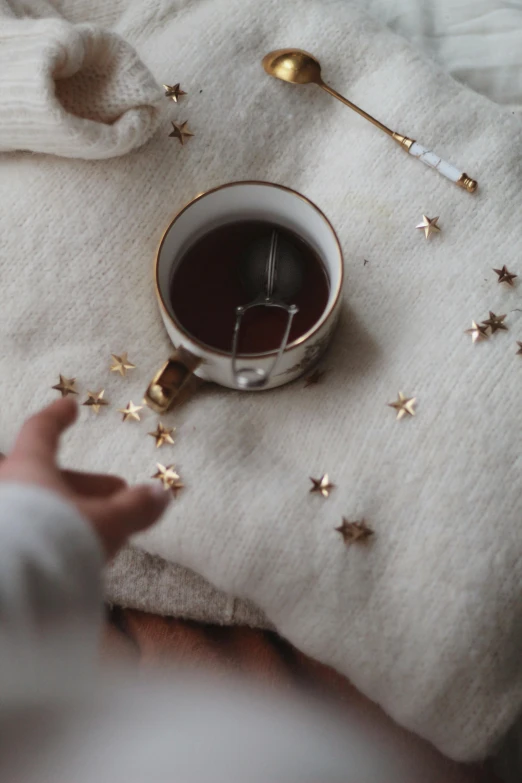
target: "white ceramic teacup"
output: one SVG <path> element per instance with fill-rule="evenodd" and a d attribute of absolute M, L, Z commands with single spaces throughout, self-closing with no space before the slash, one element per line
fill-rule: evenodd
<path fill-rule="evenodd" d="M 176 351 L 151 382 L 145 396 L 146 402 L 157 412 L 166 411 L 193 374 L 204 380 L 234 389 L 256 388 L 270 389 L 290 382 L 309 370 L 328 346 L 339 315 L 344 271 L 342 251 L 334 229 L 321 210 L 305 197 L 286 187 L 265 182 L 246 181 L 227 184 L 199 195 L 176 215 L 166 230 L 157 253 L 154 274 L 161 315 Z M 278 357 L 278 351 L 239 355 L 237 361 L 241 373 L 234 372 L 231 352 L 220 351 L 201 342 L 190 334 L 178 319 L 170 301 L 170 284 L 177 265 L 187 250 L 201 235 L 223 224 L 246 219 L 272 222 L 290 230 L 305 240 L 318 254 L 325 266 L 329 280 L 329 298 L 323 314 L 308 332 L 288 344 Z M 238 382 L 250 378 L 263 378 L 261 383 Z"/>

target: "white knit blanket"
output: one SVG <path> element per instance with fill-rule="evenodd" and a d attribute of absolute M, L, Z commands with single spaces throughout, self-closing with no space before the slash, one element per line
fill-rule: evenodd
<path fill-rule="evenodd" d="M 514 340 L 522 337 L 518 290 L 498 285 L 492 267 L 507 266 L 520 273 L 520 123 L 421 59 L 405 42 L 380 27 L 342 0 L 183 0 L 168 2 L 139 0 L 118 5 L 125 10 L 115 27 L 133 45 L 159 82 L 180 83 L 189 94 L 178 108 L 165 99 L 156 120 L 157 95 L 143 75 L 146 110 L 161 129 L 151 142 L 129 156 L 99 163 L 11 152 L 0 159 L 2 394 L 5 430 L 10 438 L 26 415 L 51 398 L 58 373 L 77 377 L 81 391 L 104 387 L 113 407 L 94 417 L 86 408 L 63 453 L 77 467 L 116 471 L 134 482 L 154 473 L 153 429 L 157 419 L 148 411 L 141 422 L 121 424 L 114 409 L 139 400 L 149 378 L 170 350 L 155 304 L 150 269 L 158 239 L 173 213 L 196 193 L 229 180 L 262 178 L 295 187 L 316 201 L 333 221 L 346 251 L 345 315 L 326 364 L 330 371 L 323 384 L 305 390 L 302 383 L 258 396 L 208 388 L 165 420 L 177 425 L 177 443 L 170 453 L 187 485 L 162 524 L 139 542 L 144 549 L 197 571 L 228 594 L 253 600 L 282 634 L 307 653 L 337 668 L 399 721 L 457 759 L 475 759 L 489 751 L 514 720 L 522 705 L 520 479 L 518 394 L 522 364 Z M 259 65 L 263 53 L 288 44 L 318 52 L 328 81 L 393 127 L 420 139 L 479 179 L 481 191 L 472 197 L 406 156 L 385 137 L 315 88 L 295 88 L 269 80 Z M 26 54 L 27 72 L 15 89 L 0 78 L 0 112 L 5 111 L 4 150 L 30 145 L 8 133 L 23 112 L 37 139 L 38 120 L 26 100 L 38 69 Z M 463 332 L 473 320 L 486 318 L 489 310 L 508 314 L 509 331 L 476 346 Z M 376 533 L 370 546 L 346 548 L 335 529 L 343 516 L 366 519 Z M 419 399 L 416 419 L 398 422 L 387 405 L 400 390 Z M 109 353 L 126 351 L 139 368 L 125 380 L 108 374 Z M 309 478 L 327 471 L 337 487 L 328 501 L 308 494 Z M 195 136 L 184 148 L 168 136 L 170 119 L 189 120 Z M 443 232 L 427 243 L 415 227 L 422 215 L 439 216 Z M 82 105 L 65 100 L 66 122 L 82 113 Z M 3 52 L 20 44 L 2 40 Z M 60 85 L 59 93 L 71 96 L 70 85 Z M 93 38 L 80 27 L 83 44 Z M 84 18 L 74 3 L 75 22 Z"/>

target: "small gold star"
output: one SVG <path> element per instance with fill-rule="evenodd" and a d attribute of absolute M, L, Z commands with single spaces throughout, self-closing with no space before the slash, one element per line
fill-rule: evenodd
<path fill-rule="evenodd" d="M 488 338 L 488 327 L 484 325 L 479 325 L 474 321 L 472 321 L 472 328 L 465 330 L 465 334 L 471 334 L 473 343 L 479 342 Z"/>
<path fill-rule="evenodd" d="M 324 498 L 328 498 L 331 491 L 336 486 L 329 482 L 328 474 L 324 474 L 320 479 L 315 479 L 310 477 L 313 486 L 310 490 L 311 493 L 320 493 Z"/>
<path fill-rule="evenodd" d="M 519 350 L 518 350 L 516 355 L 522 355 L 522 343 L 521 341 L 517 341 L 517 345 L 519 346 Z"/>
<path fill-rule="evenodd" d="M 156 439 L 156 447 L 158 448 L 162 447 L 165 443 L 174 444 L 174 440 L 171 434 L 175 432 L 175 428 L 166 428 L 159 421 L 156 431 L 148 433 L 148 434 Z"/>
<path fill-rule="evenodd" d="M 111 354 L 113 362 L 110 368 L 110 372 L 119 372 L 122 377 L 126 376 L 128 370 L 135 369 L 135 365 L 131 363 L 128 359 L 127 353 L 124 353 L 120 356 Z"/>
<path fill-rule="evenodd" d="M 416 402 L 416 398 L 408 398 L 401 392 L 399 392 L 399 398 L 394 402 L 388 404 L 388 407 L 391 407 L 397 410 L 397 420 L 401 419 L 407 415 L 414 417 L 416 414 L 414 408 Z"/>
<path fill-rule="evenodd" d="M 68 379 L 60 374 L 58 379 L 60 379 L 58 384 L 52 387 L 52 389 L 60 391 L 62 397 L 66 397 L 70 394 L 78 394 L 75 388 L 75 384 L 76 380 L 75 378 Z"/>
<path fill-rule="evenodd" d="M 151 477 L 154 479 L 159 479 L 162 483 L 165 491 L 171 490 L 176 497 L 179 491 L 184 488 L 184 484 L 181 482 L 179 474 L 176 471 L 174 465 L 165 466 L 157 462 L 157 472 Z"/>
<path fill-rule="evenodd" d="M 506 283 L 511 286 L 514 286 L 513 280 L 518 277 L 518 275 L 511 273 L 507 270 L 505 265 L 500 269 L 496 269 L 492 270 L 498 275 L 498 283 Z"/>
<path fill-rule="evenodd" d="M 105 406 L 109 404 L 104 398 L 103 400 L 105 390 L 103 389 L 97 392 L 87 391 L 88 398 L 83 404 L 84 406 L 88 406 L 92 408 L 93 412 L 97 415 L 99 413 L 100 407 Z"/>
<path fill-rule="evenodd" d="M 165 96 L 172 99 L 176 103 L 178 103 L 179 98 L 188 94 L 180 88 L 180 83 L 175 84 L 177 85 L 171 86 L 164 84 L 163 86 L 165 90 Z"/>
<path fill-rule="evenodd" d="M 179 480 L 180 481 L 176 481 L 171 484 L 170 489 L 173 493 L 176 498 L 178 493 L 178 492 L 184 489 L 184 484 Z"/>
<path fill-rule="evenodd" d="M 499 330 L 508 330 L 508 326 L 503 323 L 508 314 L 498 315 L 494 314 L 493 312 L 489 311 L 489 319 L 485 320 L 481 322 L 483 325 L 491 328 L 491 333 L 494 334 Z"/>
<path fill-rule="evenodd" d="M 311 373 L 305 380 L 305 389 L 313 385 L 317 385 L 323 379 L 326 374 L 327 370 L 321 370 L 317 369 Z"/>
<path fill-rule="evenodd" d="M 177 138 L 180 141 L 181 145 L 185 145 L 185 139 L 196 135 L 187 128 L 188 122 L 178 123 L 172 122 L 173 130 L 169 135 L 169 137 Z"/>
<path fill-rule="evenodd" d="M 352 543 L 365 542 L 374 535 L 374 531 L 365 524 L 367 523 L 363 520 L 359 522 L 351 522 L 343 517 L 343 524 L 335 530 L 341 534 L 346 545 L 351 545 Z"/>
<path fill-rule="evenodd" d="M 120 409 L 117 411 L 123 414 L 122 422 L 129 420 L 127 419 L 133 420 L 140 421 L 139 411 L 142 410 L 143 406 L 136 406 L 130 401 L 125 409 Z"/>
<path fill-rule="evenodd" d="M 432 233 L 436 233 L 441 231 L 441 228 L 437 225 L 439 218 L 439 216 L 432 218 L 430 218 L 423 214 L 423 222 L 416 226 L 416 229 L 423 230 L 425 234 L 426 239 L 429 239 Z"/>

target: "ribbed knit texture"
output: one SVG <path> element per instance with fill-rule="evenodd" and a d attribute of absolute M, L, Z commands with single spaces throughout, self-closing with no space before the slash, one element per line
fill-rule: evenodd
<path fill-rule="evenodd" d="M 15 4 L 0 17 L 0 151 L 23 150 L 90 159 L 99 159 L 122 155 L 145 143 L 156 129 L 162 93 L 133 48 L 119 36 L 92 24 L 72 24 L 58 17 L 32 19 L 25 15 L 15 16 Z M 46 2 L 35 3 L 35 14 L 53 10 Z"/>
<path fill-rule="evenodd" d="M 104 387 L 113 407 L 95 416 L 86 407 L 63 452 L 76 467 L 120 472 L 130 481 L 148 479 L 158 457 L 177 463 L 187 486 L 161 524 L 138 543 L 146 550 L 193 569 L 230 595 L 253 600 L 277 629 L 306 653 L 336 667 L 399 721 L 457 759 L 475 759 L 490 751 L 522 707 L 522 538 L 520 534 L 520 362 L 514 341 L 521 338 L 520 289 L 499 286 L 492 268 L 503 264 L 522 275 L 519 253 L 522 131 L 518 120 L 461 86 L 343 0 L 182 0 L 175 2 L 137 0 L 128 4 L 114 29 L 133 44 L 158 82 L 180 83 L 189 94 L 178 107 L 165 99 L 160 133 L 137 153 L 101 163 L 11 153 L 0 161 L 1 280 L 0 367 L 6 434 L 13 436 L 24 417 L 50 398 L 59 372 L 78 378 L 80 391 Z M 115 409 L 140 400 L 149 379 L 171 350 L 155 302 L 150 267 L 163 230 L 177 210 L 198 192 L 230 180 L 257 178 L 281 182 L 307 194 L 330 216 L 344 246 L 347 277 L 343 320 L 325 364 L 330 370 L 322 385 L 305 389 L 302 382 L 257 396 L 209 387 L 163 421 L 178 426 L 176 446 L 158 454 L 148 435 L 158 419 L 145 410 L 142 423 L 121 423 Z M 268 50 L 293 44 L 318 53 L 328 82 L 394 127 L 415 137 L 480 180 L 480 191 L 472 197 L 407 156 L 385 136 L 314 87 L 297 88 L 270 80 L 259 65 Z M 510 330 L 476 346 L 463 331 L 491 310 L 507 314 Z M 370 546 L 346 548 L 335 528 L 344 516 L 366 519 L 377 533 Z M 398 423 L 386 406 L 400 390 L 418 398 L 418 417 Z M 126 351 L 139 368 L 125 380 L 108 373 L 109 353 Z M 328 501 L 308 494 L 309 478 L 327 471 L 337 487 Z M 188 120 L 195 135 L 184 148 L 167 136 L 171 119 Z M 422 215 L 439 216 L 443 232 L 428 243 L 415 227 Z"/>

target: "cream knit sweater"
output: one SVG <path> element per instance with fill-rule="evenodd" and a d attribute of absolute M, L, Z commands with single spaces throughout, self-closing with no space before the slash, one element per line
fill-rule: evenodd
<path fill-rule="evenodd" d="M 124 154 L 147 141 L 157 128 L 162 94 L 150 73 L 131 46 L 119 36 L 93 24 L 72 24 L 59 16 L 53 5 L 42 0 L 23 2 L 0 0 L 0 151 L 22 150 L 89 159 L 108 158 Z"/>
<path fill-rule="evenodd" d="M 302 383 L 258 396 L 208 388 L 164 421 L 178 427 L 176 447 L 161 457 L 178 465 L 187 487 L 161 525 L 138 543 L 146 550 L 194 570 L 228 594 L 253 600 L 280 632 L 307 653 L 337 668 L 399 721 L 457 759 L 477 759 L 491 750 L 522 709 L 522 538 L 520 532 L 520 361 L 514 340 L 522 339 L 519 289 L 499 286 L 492 268 L 504 265 L 521 275 L 519 216 L 522 132 L 518 121 L 458 84 L 344 0 L 177 0 L 133 0 L 118 5 L 114 30 L 131 42 L 158 82 L 180 82 L 189 95 L 178 107 L 164 99 L 159 133 L 138 152 L 101 163 L 14 152 L 0 159 L 1 282 L 0 369 L 6 435 L 12 435 L 26 414 L 50 398 L 58 373 L 77 377 L 80 390 L 104 388 L 113 406 L 96 417 L 87 409 L 67 444 L 66 458 L 77 467 L 118 471 L 133 481 L 153 474 L 157 455 L 148 436 L 158 419 L 145 410 L 142 423 L 121 423 L 114 409 L 140 400 L 149 378 L 170 350 L 154 301 L 150 268 L 159 236 L 175 212 L 197 192 L 230 180 L 260 178 L 296 187 L 317 202 L 334 222 L 345 250 L 347 279 L 343 320 L 326 363 L 330 371 L 323 385 L 304 390 Z M 288 44 L 318 52 L 331 83 L 395 128 L 415 136 L 478 178 L 481 189 L 474 198 L 422 166 L 317 88 L 295 88 L 269 80 L 259 65 L 263 53 Z M 346 549 L 335 529 L 343 516 L 366 519 L 377 533 L 371 547 Z M 490 311 L 506 314 L 510 330 L 475 346 L 463 331 Z M 87 20 L 109 24 L 102 4 L 58 4 L 81 32 Z M 398 422 L 386 406 L 400 390 L 419 399 L 416 419 Z M 139 368 L 125 380 L 108 374 L 109 353 L 126 351 Z M 329 500 L 308 494 L 309 478 L 327 471 L 337 487 Z M 196 135 L 184 148 L 168 136 L 170 119 L 188 120 Z M 113 96 L 99 116 L 78 123 L 112 117 L 106 151 L 123 150 L 110 135 L 127 114 L 110 108 Z M 439 216 L 443 232 L 428 243 L 415 227 L 423 214 Z M 82 91 L 60 83 L 67 129 Z M 22 125 L 12 125 L 1 146 L 19 150 Z M 153 117 L 157 92 L 152 88 L 138 103 Z M 26 74 L 28 95 L 41 72 L 33 66 Z M 1 83 L 13 102 L 24 94 L 1 79 Z M 11 16 L 1 31 L 25 24 Z M 142 83 L 150 83 L 130 53 Z M 10 123 L 20 123 L 10 107 Z M 56 26 L 57 20 L 30 24 Z"/>

